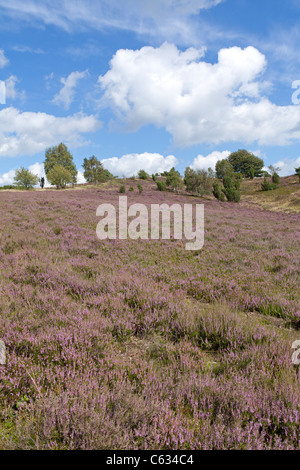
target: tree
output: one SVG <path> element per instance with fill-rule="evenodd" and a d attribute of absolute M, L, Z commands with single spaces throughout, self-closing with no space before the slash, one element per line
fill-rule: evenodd
<path fill-rule="evenodd" d="M 14 178 L 15 184 L 19 187 L 24 188 L 28 190 L 39 183 L 39 177 L 23 167 L 19 168 L 21 169 L 16 170 L 15 176 Z"/>
<path fill-rule="evenodd" d="M 280 181 L 280 178 L 277 172 L 274 172 L 272 176 L 272 180 L 273 184 L 274 184 L 278 185 Z"/>
<path fill-rule="evenodd" d="M 45 182 L 45 178 L 43 177 L 41 177 L 40 182 L 40 186 L 43 190 Z"/>
<path fill-rule="evenodd" d="M 268 168 L 270 171 L 271 176 L 273 176 L 274 173 L 279 173 L 281 169 L 279 168 L 281 167 L 276 167 L 272 165 L 269 165 Z"/>
<path fill-rule="evenodd" d="M 253 168 L 254 172 L 254 176 L 262 176 L 262 169 L 264 165 L 263 160 L 255 156 L 254 154 L 243 149 L 236 152 L 231 153 L 228 158 L 229 163 L 231 164 L 235 172 L 240 172 L 245 177 L 250 177 L 251 174 L 249 169 Z"/>
<path fill-rule="evenodd" d="M 184 182 L 186 186 L 186 190 L 191 193 L 195 194 L 199 196 L 202 196 L 206 194 L 211 194 L 213 185 L 213 180 L 212 173 L 203 169 L 194 170 L 189 167 L 188 166 L 185 170 L 184 178 Z"/>
<path fill-rule="evenodd" d="M 220 183 L 218 180 L 215 180 L 213 184 L 213 194 L 215 197 L 216 198 L 221 201 L 225 201 L 225 196 Z"/>
<path fill-rule="evenodd" d="M 222 159 L 217 162 L 215 166 L 216 175 L 218 179 L 223 179 L 225 175 L 232 176 L 233 176 L 234 172 L 233 166 L 231 164 L 228 159 Z"/>
<path fill-rule="evenodd" d="M 84 177 L 88 183 L 101 183 L 106 181 L 109 179 L 113 178 L 113 176 L 109 171 L 104 169 L 102 164 L 94 155 L 89 158 L 84 158 L 83 166 L 84 170 Z"/>
<path fill-rule="evenodd" d="M 45 155 L 44 167 L 47 178 L 50 181 L 48 177 L 49 172 L 57 165 L 64 167 L 68 171 L 71 176 L 71 181 L 68 182 L 73 184 L 77 182 L 77 170 L 75 165 L 73 161 L 73 157 L 64 143 L 61 143 L 57 146 L 51 147 L 46 150 Z"/>
<path fill-rule="evenodd" d="M 144 170 L 142 168 L 138 173 L 138 177 L 141 179 L 146 180 L 150 178 L 149 174 Z"/>
<path fill-rule="evenodd" d="M 73 176 L 69 170 L 63 166 L 58 164 L 57 164 L 48 172 L 47 177 L 47 178 L 51 185 L 55 185 L 57 189 L 61 189 L 65 188 L 67 184 L 73 183 Z"/>
<path fill-rule="evenodd" d="M 295 171 L 299 178 L 299 184 L 300 182 L 300 167 L 298 168 L 296 168 Z"/>
<path fill-rule="evenodd" d="M 166 184 L 169 188 L 169 186 L 175 191 L 177 191 L 183 187 L 183 181 L 181 176 L 179 172 L 173 167 L 169 172 L 167 172 L 166 180 Z"/>
<path fill-rule="evenodd" d="M 226 197 L 228 201 L 233 202 L 239 202 L 240 200 L 240 183 L 239 179 L 237 179 L 233 180 L 230 176 L 225 176 L 223 179 L 223 183 L 224 187 L 222 190 Z"/>

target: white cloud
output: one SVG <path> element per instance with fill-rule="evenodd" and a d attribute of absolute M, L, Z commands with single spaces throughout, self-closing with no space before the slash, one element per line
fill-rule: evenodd
<path fill-rule="evenodd" d="M 113 175 L 123 177 L 121 176 L 129 177 L 137 174 L 140 169 L 143 169 L 150 174 L 158 172 L 158 173 L 168 171 L 177 164 L 177 160 L 174 155 L 170 155 L 165 157 L 157 153 L 148 153 L 146 152 L 141 154 L 128 154 L 119 158 L 115 157 L 102 160 L 104 168 L 110 171 Z"/>
<path fill-rule="evenodd" d="M 21 81 L 14 75 L 12 75 L 6 80 L 5 81 L 6 99 L 9 99 L 14 100 L 18 98 L 22 100 L 25 98 L 25 91 L 18 91 L 16 88 L 16 84 Z"/>
<path fill-rule="evenodd" d="M 156 38 L 160 37 L 166 39 L 189 41 L 194 37 L 199 36 L 199 29 L 193 23 L 192 19 L 202 10 L 216 6 L 225 0 L 126 0 L 126 7 L 121 0 L 79 0 L 75 2 L 71 0 L 27 0 L 9 0 L 0 0 L 0 7 L 3 15 L 31 23 L 35 21 L 37 25 L 44 24 L 53 24 L 68 31 L 94 29 L 116 28 L 126 30 L 131 30 L 139 34 L 146 34 Z"/>
<path fill-rule="evenodd" d="M 195 158 L 190 166 L 191 168 L 196 170 L 199 169 L 203 169 L 208 170 L 208 168 L 215 170 L 215 166 L 218 161 L 221 160 L 225 159 L 229 156 L 231 152 L 227 151 L 214 151 L 207 155 L 208 156 L 199 155 Z"/>
<path fill-rule="evenodd" d="M 69 108 L 74 99 L 75 91 L 78 81 L 88 76 L 88 70 L 82 72 L 76 71 L 69 74 L 67 78 L 61 78 L 61 82 L 63 85 L 59 93 L 54 96 L 53 102 L 58 105 L 62 105 L 65 109 Z"/>
<path fill-rule="evenodd" d="M 0 49 L 0 68 L 4 68 L 7 64 L 8 66 L 9 61 L 6 57 L 3 49 Z"/>
<path fill-rule="evenodd" d="M 42 49 L 38 48 L 33 48 L 29 46 L 23 45 L 16 45 L 12 47 L 13 50 L 17 52 L 24 53 L 42 54 L 44 54 L 44 52 Z"/>
<path fill-rule="evenodd" d="M 218 144 L 225 142 L 257 143 L 261 145 L 285 145 L 300 139 L 300 106 L 278 106 L 262 95 L 265 84 L 262 75 L 266 67 L 266 58 L 255 48 L 250 46 L 244 49 L 233 47 L 219 50 L 217 63 L 212 64 L 203 60 L 203 49 L 190 48 L 182 52 L 173 45 L 165 43 L 160 48 L 144 47 L 139 50 L 118 50 L 110 62 L 110 70 L 103 76 L 99 76 L 99 82 L 104 91 L 103 102 L 113 108 L 117 116 L 125 122 L 128 130 L 136 130 L 142 126 L 150 123 L 164 128 L 171 133 L 177 145 L 184 146 L 201 143 Z"/>
<path fill-rule="evenodd" d="M 101 126 L 101 124 L 94 115 L 87 116 L 81 113 L 66 117 L 58 117 L 44 113 L 26 112 L 21 112 L 13 107 L 8 107 L 0 111 L 0 156 L 15 156 L 32 155 L 45 150 L 49 146 L 55 145 L 61 141 L 73 147 L 77 147 L 85 143 L 82 138 L 82 134 L 97 131 Z"/>
<path fill-rule="evenodd" d="M 15 170 L 10 170 L 10 171 L 1 175 L 0 176 L 0 186 L 8 185 L 12 185 L 14 182 Z"/>
<path fill-rule="evenodd" d="M 291 159 L 287 158 L 273 163 L 273 166 L 276 167 L 280 168 L 279 175 L 282 176 L 287 176 L 295 174 L 295 168 L 299 168 L 300 166 L 300 157 L 296 158 L 298 159 Z"/>

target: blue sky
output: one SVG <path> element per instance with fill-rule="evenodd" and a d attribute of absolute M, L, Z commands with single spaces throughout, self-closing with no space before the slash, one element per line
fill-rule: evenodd
<path fill-rule="evenodd" d="M 82 163 L 84 158 L 95 154 L 111 172 L 119 176 L 130 176 L 143 167 L 150 173 L 166 170 L 174 166 L 183 173 L 186 166 L 197 168 L 214 167 L 217 160 L 240 148 L 246 148 L 264 159 L 266 166 L 272 164 L 281 168 L 281 175 L 292 174 L 300 164 L 300 57 L 298 48 L 300 37 L 300 3 L 296 0 L 124 0 L 38 0 L 0 0 L 0 81 L 5 84 L 5 101 L 0 93 L 0 185 L 12 183 L 15 169 L 23 166 L 42 176 L 45 149 L 64 141 L 73 155 L 82 182 Z"/>

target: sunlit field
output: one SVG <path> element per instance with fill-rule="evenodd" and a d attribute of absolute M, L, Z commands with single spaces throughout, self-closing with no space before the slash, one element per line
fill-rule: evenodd
<path fill-rule="evenodd" d="M 153 185 L 144 182 L 144 193 L 139 194 L 133 181 L 134 191 L 126 193 L 129 204 L 140 202 L 149 206 L 153 203 L 205 204 L 205 243 L 201 251 L 186 251 L 184 240 L 99 240 L 96 235 L 98 204 L 109 202 L 118 207 L 118 186 L 84 187 L 80 190 L 0 191 L 0 339 L 6 343 L 7 364 L 0 367 L 0 449 L 181 449 L 298 449 L 300 441 L 299 420 L 300 416 L 299 367 L 292 362 L 292 342 L 300 339 L 300 214 L 268 211 L 247 201 L 237 204 L 156 191 Z"/>

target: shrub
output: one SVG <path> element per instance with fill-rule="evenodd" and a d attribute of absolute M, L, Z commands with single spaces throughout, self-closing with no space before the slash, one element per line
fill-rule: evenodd
<path fill-rule="evenodd" d="M 277 184 L 279 184 L 280 178 L 277 172 L 273 172 L 275 173 L 272 176 L 272 180 L 273 184 L 279 185 Z"/>
<path fill-rule="evenodd" d="M 223 180 L 223 183 L 224 187 L 222 190 L 226 197 L 228 201 L 233 202 L 239 202 L 240 200 L 240 193 L 239 188 L 240 182 L 238 179 L 234 180 L 230 177 L 229 176 L 225 176 Z"/>
<path fill-rule="evenodd" d="M 130 186 L 129 190 L 130 192 L 134 191 L 134 190 L 133 186 Z"/>
<path fill-rule="evenodd" d="M 163 181 L 157 181 L 157 189 L 160 191 L 165 191 L 166 189 L 166 183 Z"/>
<path fill-rule="evenodd" d="M 141 169 L 138 173 L 138 177 L 141 179 L 145 180 L 149 179 L 149 175 L 145 170 Z"/>
<path fill-rule="evenodd" d="M 175 191 L 177 191 L 183 187 L 183 181 L 181 176 L 179 172 L 173 167 L 169 172 L 165 172 L 166 174 L 166 185 Z"/>
<path fill-rule="evenodd" d="M 119 189 L 119 193 L 125 193 L 126 191 L 125 185 L 121 185 Z"/>
<path fill-rule="evenodd" d="M 276 189 L 278 186 L 277 184 L 271 183 L 271 182 L 267 180 L 266 176 L 264 176 L 264 180 L 261 186 L 262 191 L 267 191 Z"/>
<path fill-rule="evenodd" d="M 211 173 L 205 170 L 194 170 L 189 167 L 187 167 L 185 171 L 184 182 L 186 186 L 186 190 L 199 196 L 202 196 L 206 194 L 211 194 L 212 190 L 213 182 L 213 178 L 211 175 Z"/>
<path fill-rule="evenodd" d="M 223 192 L 220 184 L 218 180 L 215 180 L 213 184 L 213 194 L 215 197 L 216 198 L 221 201 L 225 201 L 225 196 Z"/>
<path fill-rule="evenodd" d="M 138 184 L 137 186 L 140 194 L 143 192 L 143 188 L 141 184 Z"/>

